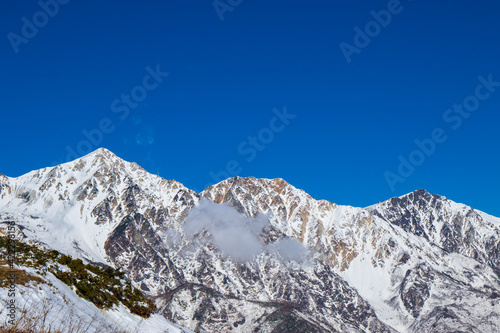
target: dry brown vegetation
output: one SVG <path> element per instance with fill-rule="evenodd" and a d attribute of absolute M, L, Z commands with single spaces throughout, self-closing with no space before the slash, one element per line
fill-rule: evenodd
<path fill-rule="evenodd" d="M 22 309 L 18 309 L 14 324 L 6 323 L 0 324 L 0 333 L 83 333 L 96 330 L 91 327 L 99 327 L 100 332 L 113 333 L 126 333 L 123 330 L 105 323 L 103 319 L 99 320 L 96 316 L 92 318 L 88 317 L 86 318 L 79 315 L 72 309 L 68 309 L 66 305 L 58 305 L 52 304 L 47 298 L 40 303 L 31 305 Z M 54 314 L 60 319 L 55 322 Z"/>
<path fill-rule="evenodd" d="M 32 281 L 36 283 L 44 282 L 41 278 L 30 274 L 24 270 L 16 269 L 3 266 L 0 266 L 0 288 L 6 287 L 10 284 L 9 279 L 10 275 L 15 274 L 15 284 L 22 285 L 28 285 Z"/>

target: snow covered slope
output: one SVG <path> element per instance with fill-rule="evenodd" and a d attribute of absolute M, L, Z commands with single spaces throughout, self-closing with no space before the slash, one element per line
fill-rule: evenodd
<path fill-rule="evenodd" d="M 500 219 L 420 190 L 367 208 L 340 206 L 324 200 L 317 200 L 281 179 L 231 178 L 210 187 L 199 194 L 174 181 L 151 175 L 135 164 L 123 161 L 104 148 L 82 158 L 53 168 L 42 169 L 17 178 L 0 177 L 0 221 L 15 221 L 23 239 L 81 258 L 122 268 L 135 286 L 155 299 L 160 314 L 170 321 L 198 332 L 230 331 L 291 332 L 495 332 L 500 330 L 499 308 L 500 304 L 499 259 Z M 237 223 L 263 225 L 249 243 L 260 252 L 241 260 L 228 256 L 223 249 L 238 246 L 226 239 L 234 230 L 251 233 L 252 228 L 235 229 Z M 185 231 L 186 225 L 192 225 L 193 219 L 205 228 L 192 233 Z M 309 256 L 298 258 L 296 242 L 307 247 Z M 218 208 L 203 211 L 205 199 L 212 201 Z"/>
<path fill-rule="evenodd" d="M 498 242 L 498 223 L 494 224 L 495 219 L 472 209 L 420 191 L 364 209 L 337 205 L 324 201 L 316 201 L 303 191 L 295 188 L 281 179 L 261 179 L 236 177 L 224 181 L 205 190 L 202 195 L 216 202 L 229 204 L 245 214 L 252 216 L 264 212 L 273 212 L 272 224 L 285 234 L 294 237 L 316 251 L 316 257 L 329 265 L 366 299 L 382 321 L 403 332 L 409 332 L 463 330 L 482 332 L 494 331 L 500 327 L 500 322 L 497 315 L 499 303 L 497 297 L 500 286 L 496 271 L 497 253 L 490 244 Z M 447 228 L 457 231 L 453 233 L 441 232 L 453 236 L 438 238 L 439 232 Z M 422 198 L 428 198 L 417 205 L 410 198 Z M 443 199 L 438 205 L 432 201 L 434 197 Z"/>
<path fill-rule="evenodd" d="M 327 265 L 316 259 L 303 266 L 283 258 L 279 252 L 262 252 L 249 261 L 242 262 L 225 257 L 218 248 L 203 238 L 214 236 L 203 233 L 189 236 L 184 233 L 183 224 L 190 211 L 199 205 L 199 195 L 174 181 L 169 181 L 149 174 L 135 164 L 123 161 L 105 149 L 101 149 L 78 160 L 53 168 L 38 170 L 17 178 L 7 178 L 2 189 L 0 221 L 15 221 L 24 240 L 92 261 L 105 263 L 122 268 L 135 285 L 155 299 L 160 311 L 167 319 L 200 332 L 229 331 L 249 332 L 256 329 L 265 332 L 292 327 L 319 332 L 344 331 L 359 332 L 369 330 L 375 332 L 392 332 L 388 326 L 380 322 L 369 305 Z M 287 237 L 270 226 L 258 236 L 264 243 L 273 244 Z M 227 214 L 231 215 L 232 208 L 225 207 Z"/>
<path fill-rule="evenodd" d="M 145 319 L 136 315 L 131 314 L 127 308 L 122 305 L 106 310 L 100 310 L 92 303 L 81 298 L 70 288 L 50 273 L 43 276 L 37 273 L 33 268 L 22 266 L 17 267 L 42 281 L 38 282 L 30 282 L 16 287 L 16 304 L 17 310 L 16 317 L 22 323 L 41 330 L 50 328 L 62 332 L 86 332 L 93 333 L 110 332 L 123 333 L 127 332 L 140 333 L 162 332 L 177 333 L 188 333 L 192 331 L 172 324 L 159 314 L 154 314 L 149 318 Z M 0 288 L 0 313 L 3 321 L 8 310 L 6 306 L 10 299 L 7 288 Z M 30 324 L 27 319 L 33 320 Z M 22 320 L 23 315 L 27 320 Z"/>
<path fill-rule="evenodd" d="M 149 174 L 135 163 L 125 162 L 106 149 L 100 149 L 77 160 L 54 167 L 34 171 L 17 178 L 0 177 L 0 216 L 4 219 L 12 219 L 23 221 L 23 231 L 28 238 L 37 240 L 53 248 L 74 256 L 86 258 L 91 261 L 111 263 L 104 250 L 104 244 L 110 233 L 123 218 L 132 212 L 143 212 L 150 207 L 169 206 L 173 212 L 178 206 L 178 196 L 185 192 L 196 197 L 196 193 L 187 189 L 180 183 Z M 176 217 L 181 216 L 184 212 L 182 207 L 172 215 Z M 144 190 L 138 194 L 138 182 Z"/>
<path fill-rule="evenodd" d="M 432 195 L 424 190 L 418 190 L 407 195 L 382 202 L 368 208 L 369 211 L 393 224 L 402 228 L 407 232 L 419 236 L 449 252 L 459 253 L 487 264 L 496 270 L 500 270 L 500 227 L 499 219 L 488 215 L 465 205 L 454 202 L 438 195 Z"/>

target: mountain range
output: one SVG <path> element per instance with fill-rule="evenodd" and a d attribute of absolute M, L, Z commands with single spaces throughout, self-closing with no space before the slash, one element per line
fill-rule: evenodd
<path fill-rule="evenodd" d="M 50 272 L 44 275 L 29 267 L 16 267 L 38 277 L 40 281 L 20 286 L 19 304 L 33 304 L 44 298 L 69 310 L 50 313 L 53 323 L 65 322 L 69 313 L 80 314 L 80 320 L 88 323 L 85 331 L 98 333 L 104 324 L 133 332 L 466 332 L 500 332 L 500 219 L 443 197 L 420 190 L 363 208 L 338 205 L 325 200 L 317 200 L 282 179 L 229 178 L 198 193 L 173 180 L 167 180 L 149 173 L 136 164 L 121 159 L 108 150 L 102 148 L 69 163 L 34 171 L 16 178 L 0 175 L 0 227 L 4 236 L 8 225 L 15 225 L 15 234 L 18 241 L 81 259 L 86 263 L 119 269 L 130 283 L 156 304 L 155 314 L 146 319 L 133 314 L 121 304 L 109 309 L 100 309 L 77 295 Z M 0 294 L 6 301 L 7 288 L 1 287 Z M 5 300 L 0 309 L 6 310 Z"/>

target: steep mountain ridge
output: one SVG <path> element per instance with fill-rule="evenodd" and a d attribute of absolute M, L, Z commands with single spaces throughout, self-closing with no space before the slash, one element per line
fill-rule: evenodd
<path fill-rule="evenodd" d="M 494 332 L 500 325 L 498 315 L 500 284 L 497 273 L 499 219 L 423 191 L 418 191 L 365 208 L 342 206 L 323 200 L 317 200 L 281 179 L 230 178 L 208 188 L 199 194 L 174 181 L 151 175 L 134 163 L 125 162 L 107 150 L 100 149 L 77 160 L 52 168 L 41 169 L 17 178 L 0 177 L 0 222 L 15 220 L 21 238 L 78 257 L 123 269 L 134 285 L 154 298 L 161 314 L 171 321 L 199 332 L 225 331 L 384 332 L 446 332 L 451 331 Z M 284 259 L 276 250 L 261 252 L 249 261 L 234 260 L 224 255 L 210 239 L 214 236 L 207 230 L 191 235 L 185 233 L 184 226 L 189 216 L 206 199 L 252 218 L 267 214 L 270 224 L 258 234 L 262 242 L 273 245 L 284 239 L 304 244 L 309 250 L 309 257 L 299 260 Z"/>
<path fill-rule="evenodd" d="M 375 205 L 368 208 L 373 214 L 381 217 L 393 224 L 401 227 L 406 231 L 421 237 L 449 252 L 459 253 L 487 264 L 500 272 L 500 230 L 498 220 L 463 204 L 455 203 L 442 196 L 431 194 L 424 190 L 418 190 L 398 198 L 393 198 Z"/>
<path fill-rule="evenodd" d="M 199 201 L 199 195 L 174 181 L 167 181 L 147 173 L 135 164 L 123 161 L 103 148 L 80 159 L 57 167 L 38 170 L 17 178 L 9 178 L 13 193 L 1 199 L 2 208 L 0 219 L 15 221 L 24 238 L 32 242 L 86 259 L 122 268 L 135 285 L 156 299 L 160 309 L 167 319 L 201 332 L 234 330 L 244 332 L 258 329 L 264 332 L 286 327 L 302 327 L 310 331 L 362 331 L 368 329 L 375 332 L 391 332 L 390 328 L 379 321 L 370 306 L 329 267 L 317 261 L 303 267 L 297 264 L 292 268 L 275 253 L 263 253 L 250 262 L 235 262 L 224 257 L 215 246 L 198 241 L 203 235 L 191 239 L 184 234 L 182 225 L 189 212 Z M 262 236 L 272 242 L 276 240 L 271 229 Z"/>
<path fill-rule="evenodd" d="M 77 160 L 54 167 L 34 171 L 17 178 L 6 178 L 8 188 L 12 194 L 0 198 L 2 205 L 2 215 L 20 215 L 33 222 L 24 230 L 29 236 L 58 250 L 70 251 L 69 254 L 94 261 L 109 262 L 104 251 L 104 244 L 109 234 L 124 217 L 134 211 L 144 211 L 151 207 L 169 205 L 171 215 L 180 216 L 185 213 L 178 205 L 178 197 L 186 193 L 197 196 L 195 192 L 187 189 L 180 183 L 150 174 L 136 164 L 124 161 L 106 149 L 100 149 Z M 138 192 L 138 183 L 144 183 L 148 185 L 143 191 Z M 54 235 L 50 232 L 55 230 L 63 231 Z M 42 219 L 44 224 L 35 221 Z"/>
<path fill-rule="evenodd" d="M 208 188 L 200 194 L 218 203 L 230 204 L 244 214 L 251 215 L 272 211 L 272 225 L 288 236 L 294 237 L 316 251 L 316 257 L 330 266 L 356 289 L 374 308 L 378 316 L 385 322 L 402 331 L 407 331 L 433 321 L 436 327 L 460 327 L 469 325 L 478 327 L 483 323 L 488 326 L 498 324 L 496 316 L 480 314 L 493 312 L 497 302 L 488 303 L 488 298 L 495 293 L 490 290 L 483 294 L 477 292 L 478 303 L 490 304 L 476 309 L 477 319 L 472 323 L 457 316 L 452 320 L 437 310 L 442 304 L 435 300 L 447 298 L 455 300 L 457 294 L 471 295 L 485 283 L 494 290 L 499 290 L 498 277 L 492 269 L 467 258 L 450 256 L 450 251 L 434 243 L 419 233 L 412 233 L 410 229 L 391 221 L 390 217 L 377 212 L 373 206 L 366 209 L 337 205 L 323 201 L 316 201 L 304 192 L 279 179 L 272 180 L 234 177 Z M 430 196 L 420 190 L 403 197 L 391 199 L 392 202 L 401 202 L 405 208 L 405 197 Z M 410 221 L 416 216 L 428 216 L 427 206 L 423 203 L 421 208 L 409 213 Z M 461 304 L 454 312 L 467 312 L 469 318 L 474 310 L 470 304 Z M 466 206 L 453 203 L 454 210 L 459 206 L 464 210 Z M 444 219 L 449 219 L 452 215 L 442 213 Z M 454 322 L 444 324 L 442 320 Z M 439 293 L 433 293 L 439 287 Z"/>

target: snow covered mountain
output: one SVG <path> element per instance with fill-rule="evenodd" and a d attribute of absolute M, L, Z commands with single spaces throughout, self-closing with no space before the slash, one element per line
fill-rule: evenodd
<path fill-rule="evenodd" d="M 199 194 L 174 181 L 151 175 L 134 163 L 125 162 L 107 150 L 100 149 L 77 160 L 52 168 L 41 169 L 16 178 L 0 176 L 0 222 L 15 221 L 22 240 L 93 262 L 121 268 L 134 285 L 155 300 L 159 314 L 171 322 L 198 332 L 467 332 L 495 332 L 500 330 L 499 219 L 421 190 L 365 208 L 342 206 L 323 200 L 318 201 L 281 179 L 231 178 L 208 188 Z M 250 258 L 235 257 L 233 251 L 249 244 Z M 300 246 L 307 247 L 307 254 L 297 255 Z"/>
<path fill-rule="evenodd" d="M 400 198 L 396 198 L 380 203 L 369 208 L 372 213 L 400 227 L 407 232 L 414 234 L 423 238 L 448 252 L 458 253 L 475 259 L 490 266 L 496 270 L 500 270 L 500 219 L 488 215 L 465 205 L 456 203 L 438 195 L 432 195 L 424 190 L 418 190 Z"/>
<path fill-rule="evenodd" d="M 289 236 L 297 238 L 315 250 L 316 257 L 332 267 L 374 308 L 377 315 L 383 322 L 402 332 L 438 332 L 461 331 L 494 332 L 499 326 L 498 293 L 499 281 L 493 265 L 484 264 L 495 262 L 496 252 L 489 250 L 499 230 L 497 219 L 462 205 L 451 202 L 442 197 L 434 196 L 441 203 L 429 202 L 431 195 L 420 190 L 400 198 L 396 198 L 365 209 L 337 205 L 324 201 L 316 201 L 304 192 L 279 179 L 231 178 L 209 188 L 201 194 L 216 202 L 230 204 L 245 214 L 252 215 L 270 210 L 273 214 L 272 224 Z M 441 239 L 443 243 L 462 244 L 463 251 L 453 251 L 430 240 L 421 234 L 404 227 L 401 216 L 405 216 L 407 221 L 418 221 L 421 225 L 428 221 L 441 220 L 441 230 L 446 230 L 445 225 L 474 224 L 476 237 L 469 242 L 464 237 L 468 232 L 457 232 Z M 470 248 L 482 248 L 483 252 L 471 252 Z M 421 197 L 429 198 L 426 203 Z M 483 253 L 481 257 L 473 253 Z"/>

